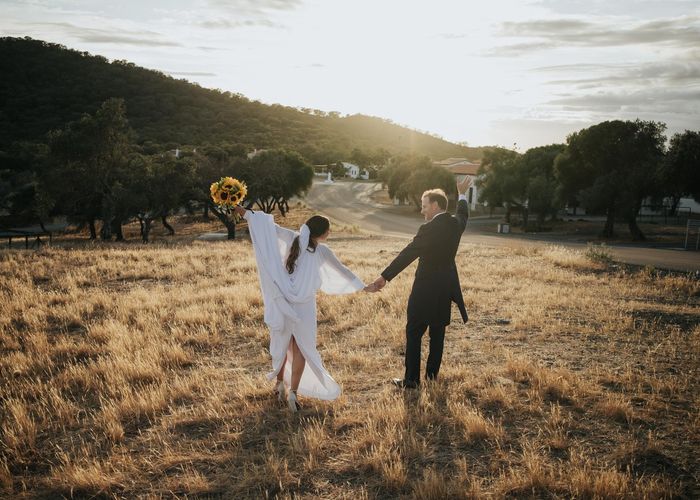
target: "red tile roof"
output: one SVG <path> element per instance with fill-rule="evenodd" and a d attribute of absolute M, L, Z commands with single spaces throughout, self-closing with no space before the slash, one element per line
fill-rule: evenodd
<path fill-rule="evenodd" d="M 450 171 L 454 174 L 469 175 L 476 175 L 480 165 L 480 161 L 474 162 L 470 161 L 465 158 L 449 158 L 443 160 L 432 162 L 436 166 L 442 166 Z"/>

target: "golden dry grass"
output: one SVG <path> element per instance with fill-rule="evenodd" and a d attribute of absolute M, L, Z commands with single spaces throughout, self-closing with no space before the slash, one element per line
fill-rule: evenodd
<path fill-rule="evenodd" d="M 64 243 L 34 251 L 0 251 L 0 441 L 0 495 L 8 497 L 146 497 L 497 498 L 666 498 L 699 496 L 700 400 L 698 389 L 700 283 L 689 277 L 608 268 L 579 253 L 557 247 L 511 250 L 466 246 L 459 251 L 458 264 L 471 321 L 466 326 L 455 321 L 448 329 L 441 379 L 414 392 L 397 393 L 387 380 L 403 373 L 405 305 L 412 278 L 411 267 L 379 293 L 337 297 L 319 296 L 319 349 L 328 369 L 345 389 L 340 399 L 332 403 L 303 400 L 303 412 L 294 416 L 276 401 L 263 375 L 269 368 L 268 337 L 250 242 L 245 239 L 232 242 L 193 242 L 191 236 L 207 225 L 188 226 L 174 244 L 157 235 L 154 245 Z M 338 256 L 366 281 L 373 279 L 405 242 L 345 229 L 328 241 Z M 297 226 L 303 212 L 285 222 Z"/>

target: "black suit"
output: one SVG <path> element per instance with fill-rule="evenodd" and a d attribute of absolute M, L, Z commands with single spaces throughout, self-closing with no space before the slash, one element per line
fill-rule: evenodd
<path fill-rule="evenodd" d="M 445 328 L 450 322 L 452 301 L 457 304 L 464 322 L 468 319 L 454 259 L 468 219 L 468 203 L 464 200 L 459 200 L 455 217 L 446 213 L 438 214 L 430 221 L 422 225 L 414 238 L 381 274 L 388 282 L 415 260 L 419 259 L 412 289 L 408 300 L 406 334 L 407 339 L 405 364 L 406 372 L 404 379 L 407 383 L 418 383 L 420 378 L 420 342 L 425 331 L 429 326 L 430 338 L 430 350 L 426 368 L 426 377 L 436 379 L 440 366 L 444 341 Z"/>

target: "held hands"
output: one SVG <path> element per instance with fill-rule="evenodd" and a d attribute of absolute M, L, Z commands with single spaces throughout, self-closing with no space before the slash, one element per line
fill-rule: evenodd
<path fill-rule="evenodd" d="M 366 286 L 363 290 L 363 291 L 371 293 L 378 292 L 386 285 L 386 279 L 381 276 L 380 276 L 372 283 Z"/>
<path fill-rule="evenodd" d="M 469 176 L 465 176 L 465 177 L 461 182 L 457 182 L 456 186 L 459 194 L 466 194 L 466 193 L 470 186 L 472 182 L 470 177 Z"/>
<path fill-rule="evenodd" d="M 236 205 L 233 209 L 238 216 L 242 217 L 245 215 L 246 211 L 244 208 L 239 205 Z"/>

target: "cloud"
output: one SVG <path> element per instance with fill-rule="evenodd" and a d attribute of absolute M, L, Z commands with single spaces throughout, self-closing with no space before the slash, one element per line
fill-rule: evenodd
<path fill-rule="evenodd" d="M 226 30 L 250 27 L 260 27 L 280 29 L 285 27 L 271 20 L 275 12 L 294 10 L 302 4 L 301 0 L 205 0 L 206 7 L 197 11 L 198 20 L 193 24 L 206 29 L 215 29 Z M 206 15 L 200 15 L 203 11 Z"/>
<path fill-rule="evenodd" d="M 143 46 L 152 46 L 175 47 L 181 46 L 181 44 L 176 42 L 161 39 L 162 35 L 158 33 L 150 31 L 132 31 L 121 29 L 106 29 L 86 28 L 63 22 L 44 22 L 42 23 L 31 23 L 26 25 L 33 27 L 53 27 L 58 28 L 68 35 L 84 42 L 102 44 L 113 44 Z"/>
<path fill-rule="evenodd" d="M 92 43 L 118 44 L 122 45 L 151 46 L 177 47 L 182 45 L 176 42 L 166 41 L 161 41 L 148 38 L 138 38 L 106 33 L 85 33 L 77 37 L 82 41 Z"/>
<path fill-rule="evenodd" d="M 649 21 L 625 27 L 613 22 L 593 22 L 576 19 L 546 19 L 518 22 L 502 22 L 500 35 L 505 37 L 526 38 L 537 38 L 537 42 L 523 42 L 492 48 L 489 55 L 516 55 L 543 49 L 572 46 L 595 47 L 605 47 L 631 45 L 663 44 L 671 47 L 692 48 L 700 46 L 700 16 L 684 16 L 678 18 Z"/>
<path fill-rule="evenodd" d="M 247 16 L 253 15 L 262 16 L 271 11 L 283 11 L 292 10 L 302 5 L 302 0 L 206 0 L 206 4 L 212 8 L 229 13 Z"/>
<path fill-rule="evenodd" d="M 696 114 L 700 111 L 700 88 L 647 88 L 634 91 L 620 92 L 600 92 L 581 95 L 567 95 L 556 99 L 550 100 L 547 104 L 567 107 L 573 110 L 585 110 L 609 113 L 627 111 L 651 113 Z"/>
<path fill-rule="evenodd" d="M 697 8 L 697 0 L 618 0 L 614 1 L 604 0 L 539 0 L 532 5 L 543 7 L 554 13 L 572 15 L 589 15 L 593 12 L 599 15 L 608 15 L 629 16 L 631 12 L 638 17 L 657 18 L 661 16 L 675 16 L 685 15 Z"/>
<path fill-rule="evenodd" d="M 214 20 L 205 20 L 196 22 L 196 25 L 208 29 L 233 29 L 245 27 L 257 27 L 278 28 L 282 28 L 283 26 L 266 19 L 234 21 L 227 19 L 216 19 Z"/>
<path fill-rule="evenodd" d="M 531 71 L 546 73 L 565 73 L 567 74 L 573 72 L 590 72 L 602 70 L 608 70 L 612 68 L 618 68 L 622 65 L 604 64 L 561 64 L 557 65 L 544 66 L 533 68 Z"/>
<path fill-rule="evenodd" d="M 507 57 L 516 56 L 528 53 L 547 49 L 556 48 L 557 44 L 553 42 L 535 42 L 531 43 L 523 43 L 507 45 L 495 47 L 486 51 L 486 56 L 503 57 Z"/>
<path fill-rule="evenodd" d="M 583 87 L 626 84 L 636 86 L 644 85 L 646 83 L 657 82 L 666 86 L 675 86 L 700 82 L 700 63 L 694 62 L 670 61 L 635 65 L 602 65 L 590 68 L 586 73 L 593 74 L 602 70 L 614 71 L 613 73 L 597 76 L 590 76 L 582 78 L 572 78 L 552 80 L 545 83 L 552 85 L 562 85 Z M 568 71 L 575 70 L 571 67 Z"/>

